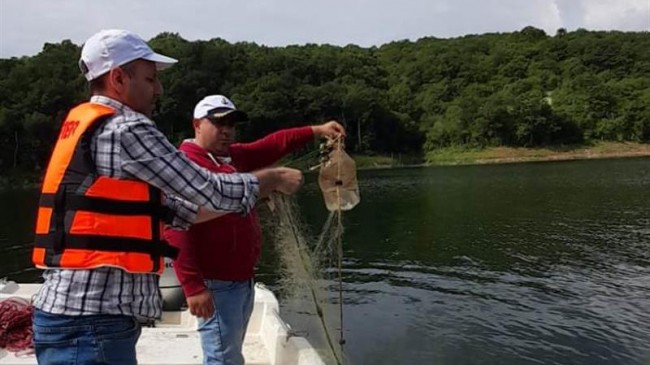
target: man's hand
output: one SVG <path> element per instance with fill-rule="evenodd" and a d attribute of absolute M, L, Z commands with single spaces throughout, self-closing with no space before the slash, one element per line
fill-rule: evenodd
<path fill-rule="evenodd" d="M 260 192 L 259 197 L 262 198 L 268 197 L 272 192 L 278 192 L 289 195 L 294 193 L 301 187 L 303 180 L 303 176 L 301 171 L 292 168 L 282 167 L 277 168 L 269 168 L 256 171 L 252 173 L 259 179 L 260 187 Z"/>
<path fill-rule="evenodd" d="M 330 121 L 320 125 L 312 126 L 312 130 L 315 136 L 320 137 L 324 137 L 333 138 L 339 135 L 345 136 L 345 128 L 340 124 L 336 121 Z"/>
<path fill-rule="evenodd" d="M 205 289 L 199 293 L 192 296 L 186 298 L 189 309 L 191 314 L 195 316 L 207 319 L 211 317 L 214 313 L 214 305 L 213 300 L 211 294 L 209 290 Z"/>
<path fill-rule="evenodd" d="M 281 179 L 276 190 L 277 191 L 286 195 L 290 195 L 295 193 L 302 186 L 303 180 L 303 175 L 301 171 L 293 168 L 282 167 L 277 169 L 281 170 L 280 171 Z"/>

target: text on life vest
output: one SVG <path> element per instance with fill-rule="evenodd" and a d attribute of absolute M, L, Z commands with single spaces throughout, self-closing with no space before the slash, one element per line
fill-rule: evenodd
<path fill-rule="evenodd" d="M 79 124 L 79 121 L 73 121 L 75 120 L 71 121 L 66 121 L 63 123 L 59 137 L 59 139 L 65 139 L 73 135 L 75 131 Z"/>

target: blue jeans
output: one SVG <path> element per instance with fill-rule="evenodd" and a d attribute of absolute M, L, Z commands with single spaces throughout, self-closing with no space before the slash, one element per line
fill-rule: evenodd
<path fill-rule="evenodd" d="M 215 311 L 212 317 L 208 319 L 199 318 L 199 324 L 198 329 L 201 339 L 202 348 L 204 356 L 204 365 L 244 365 L 244 359 L 242 353 L 244 339 L 248 322 L 252 313 L 254 301 L 254 287 L 253 280 L 239 281 L 206 280 L 206 284 L 212 295 Z"/>
<path fill-rule="evenodd" d="M 137 364 L 135 347 L 141 332 L 141 327 L 134 317 L 129 316 L 111 315 L 71 316 L 48 313 L 35 309 L 33 321 L 33 329 L 34 343 L 38 364 L 56 365 L 83 364 L 112 364 L 126 365 Z"/>

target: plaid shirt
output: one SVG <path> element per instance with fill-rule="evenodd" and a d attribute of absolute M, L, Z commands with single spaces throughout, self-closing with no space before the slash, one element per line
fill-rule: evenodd
<path fill-rule="evenodd" d="M 174 228 L 188 229 L 196 217 L 199 205 L 213 210 L 239 212 L 246 214 L 254 207 L 259 191 L 259 183 L 256 177 L 250 174 L 213 174 L 199 167 L 188 159 L 172 145 L 149 118 L 112 99 L 101 96 L 93 96 L 90 101 L 110 106 L 116 110 L 116 114 L 106 120 L 94 134 L 91 144 L 91 151 L 98 174 L 115 178 L 141 180 L 161 189 L 165 194 L 165 204 L 176 213 L 168 224 Z M 55 314 L 73 315 L 117 314 L 148 318 L 160 318 L 162 311 L 162 303 L 157 274 L 133 274 L 115 267 L 102 267 L 96 269 L 84 270 L 48 269 L 43 274 L 45 281 L 34 301 L 34 306 L 43 311 Z"/>

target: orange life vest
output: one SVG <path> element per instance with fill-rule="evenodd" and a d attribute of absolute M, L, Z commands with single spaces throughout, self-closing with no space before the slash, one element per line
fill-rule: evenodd
<path fill-rule="evenodd" d="M 32 257 L 34 264 L 40 268 L 90 269 L 105 266 L 118 267 L 133 273 L 160 273 L 164 270 L 163 257 L 175 257 L 177 250 L 161 239 L 162 220 L 169 212 L 161 203 L 161 190 L 138 180 L 119 179 L 98 175 L 90 151 L 91 138 L 102 121 L 116 112 L 103 104 L 85 103 L 71 109 L 63 124 L 44 178 L 37 216 L 35 246 Z"/>

